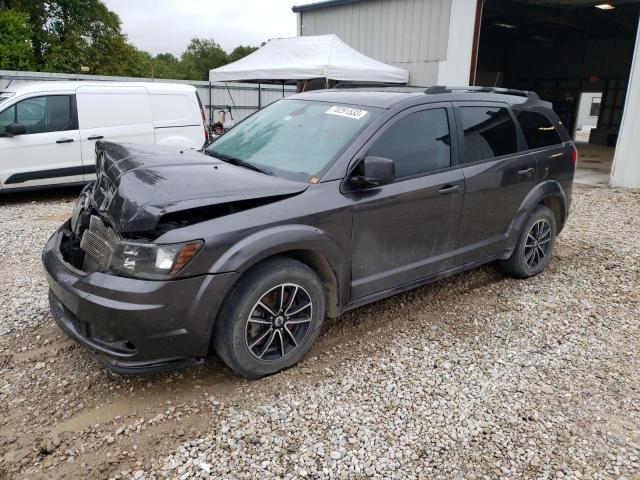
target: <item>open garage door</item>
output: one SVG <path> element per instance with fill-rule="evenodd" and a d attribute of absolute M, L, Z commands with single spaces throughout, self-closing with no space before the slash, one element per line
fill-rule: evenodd
<path fill-rule="evenodd" d="M 640 4 L 636 1 L 612 1 L 558 0 L 554 1 L 486 0 L 483 4 L 474 83 L 485 86 L 502 86 L 535 91 L 544 99 L 552 102 L 560 118 L 581 145 L 583 167 L 591 166 L 608 174 L 621 124 L 637 32 Z"/>

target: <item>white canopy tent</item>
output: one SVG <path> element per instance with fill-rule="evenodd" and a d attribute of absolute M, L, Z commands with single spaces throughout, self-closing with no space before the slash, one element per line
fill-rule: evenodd
<path fill-rule="evenodd" d="M 239 81 L 243 80 L 266 81 L 284 81 L 323 78 L 328 80 L 406 84 L 410 80 L 408 71 L 373 59 L 353 49 L 334 34 L 329 35 L 305 36 L 270 40 L 267 44 L 244 58 L 229 64 L 209 71 L 209 81 Z"/>

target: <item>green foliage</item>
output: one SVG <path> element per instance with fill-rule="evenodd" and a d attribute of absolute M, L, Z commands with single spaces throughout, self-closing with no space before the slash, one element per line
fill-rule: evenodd
<path fill-rule="evenodd" d="M 228 63 L 234 62 L 256 51 L 260 47 L 242 46 L 237 46 L 228 56 Z"/>
<path fill-rule="evenodd" d="M 181 64 L 181 69 L 183 73 L 187 78 L 199 80 L 207 80 L 209 70 L 224 65 L 228 63 L 226 52 L 213 40 L 209 39 L 201 39 L 196 37 L 191 40 L 186 49 L 182 55 Z"/>
<path fill-rule="evenodd" d="M 34 68 L 34 57 L 29 40 L 31 35 L 31 30 L 28 22 L 28 17 L 25 13 L 11 9 L 0 10 L 0 69 L 13 70 L 29 70 Z"/>
<path fill-rule="evenodd" d="M 99 0 L 0 0 L 0 68 L 72 73 L 199 80 L 207 80 L 209 70 L 237 60 L 257 49 L 256 47 L 239 46 L 228 55 L 213 39 L 193 38 L 179 59 L 170 53 L 160 54 L 154 57 L 147 52 L 139 50 L 129 43 L 127 37 L 121 30 L 121 21 L 117 14 L 111 11 Z"/>

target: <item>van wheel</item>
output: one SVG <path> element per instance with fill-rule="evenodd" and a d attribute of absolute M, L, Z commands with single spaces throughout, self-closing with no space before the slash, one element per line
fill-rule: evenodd
<path fill-rule="evenodd" d="M 501 262 L 502 270 L 515 277 L 522 278 L 530 277 L 541 273 L 549 263 L 555 242 L 557 229 L 555 217 L 552 211 L 543 205 L 539 205 L 532 213 L 524 227 L 515 249 L 509 258 Z"/>
<path fill-rule="evenodd" d="M 321 282 L 315 272 L 303 263 L 289 258 L 279 257 L 258 264 L 243 275 L 225 300 L 217 319 L 214 334 L 214 347 L 218 355 L 230 368 L 249 378 L 258 378 L 278 372 L 299 362 L 310 349 L 321 329 L 325 316 L 325 295 Z"/>

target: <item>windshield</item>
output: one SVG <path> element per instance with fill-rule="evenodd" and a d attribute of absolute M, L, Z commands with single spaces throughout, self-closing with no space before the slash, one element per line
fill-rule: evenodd
<path fill-rule="evenodd" d="M 295 100 L 281 100 L 257 112 L 226 133 L 206 148 L 206 153 L 224 160 L 234 160 L 254 165 L 264 171 L 298 180 L 308 181 L 323 171 L 364 127 L 380 114 L 381 109 L 311 101 Z"/>

